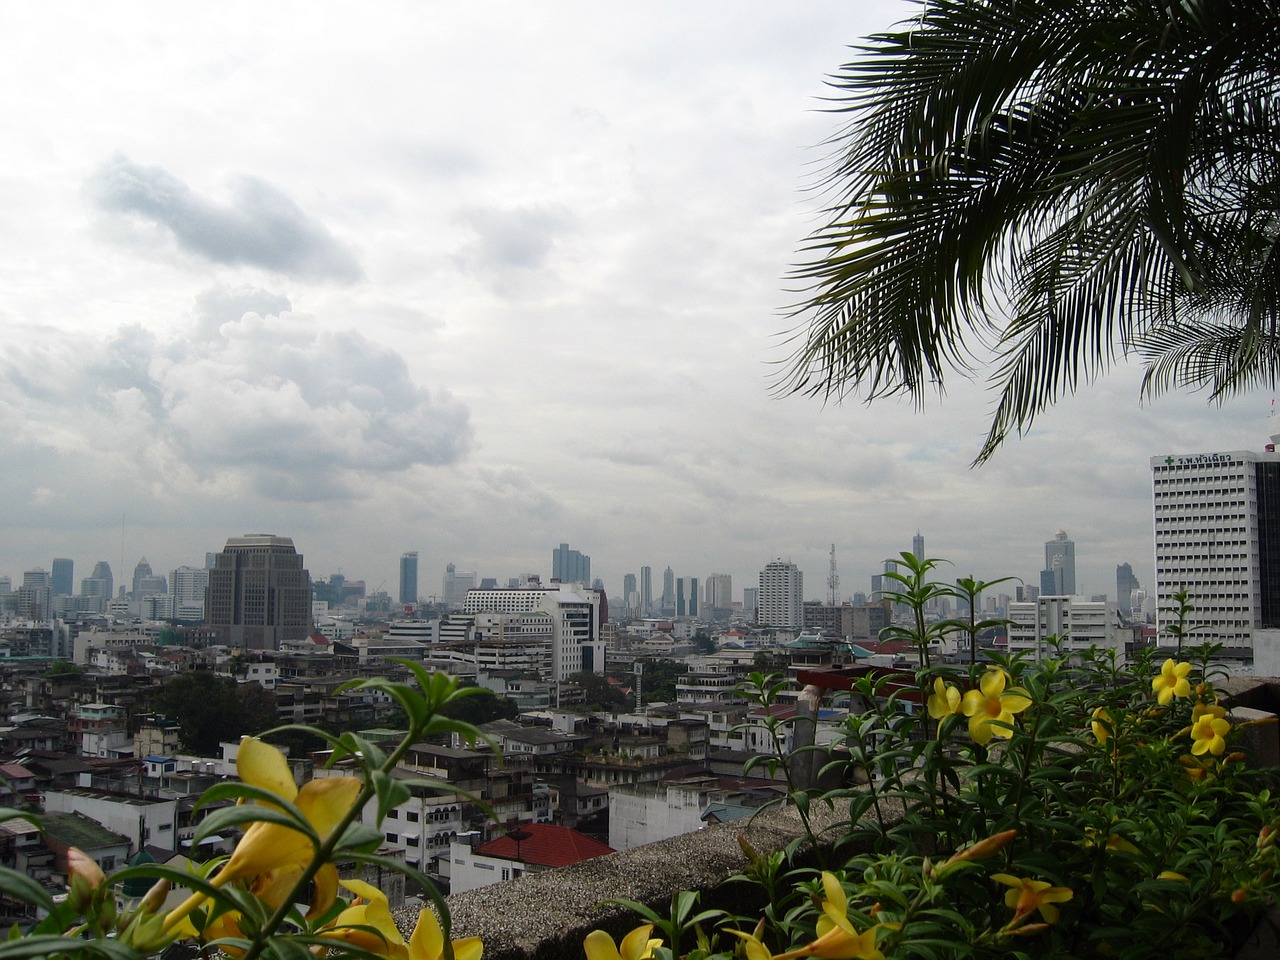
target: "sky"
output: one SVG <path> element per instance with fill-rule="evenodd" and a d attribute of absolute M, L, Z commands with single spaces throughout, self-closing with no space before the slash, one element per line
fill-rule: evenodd
<path fill-rule="evenodd" d="M 973 469 L 993 399 L 980 381 L 953 380 L 942 403 L 843 402 L 776 396 L 770 382 L 785 356 L 790 270 L 822 204 L 814 186 L 839 123 L 824 82 L 861 38 L 910 14 L 905 2 L 654 2 L 626 5 L 550 0 L 540 3 L 7 4 L 0 8 L 0 571 L 12 577 L 70 556 L 77 582 L 105 558 L 120 582 L 144 555 L 158 573 L 202 560 L 231 536 L 265 532 L 292 537 L 314 578 L 337 572 L 395 593 L 401 552 L 420 552 L 420 596 L 438 594 L 445 563 L 500 580 L 549 568 L 559 542 L 584 552 L 612 595 L 643 564 L 684 577 L 732 574 L 736 598 L 774 558 L 800 565 L 808 598 L 824 597 L 832 544 L 845 598 L 921 532 L 948 574 L 1038 580 L 1046 541 L 1062 528 L 1075 540 L 1080 592 L 1115 594 L 1115 565 L 1129 561 L 1144 587 L 1153 585 L 1150 456 L 1262 447 L 1270 395 L 1210 407 L 1200 395 L 1139 401 L 1139 370 L 1123 366 L 1058 406 L 981 468 Z"/>

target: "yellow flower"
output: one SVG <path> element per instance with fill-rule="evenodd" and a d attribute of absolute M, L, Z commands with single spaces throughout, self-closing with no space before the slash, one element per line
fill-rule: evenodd
<path fill-rule="evenodd" d="M 661 939 L 650 939 L 653 924 L 645 924 L 630 931 L 622 940 L 620 945 L 616 945 L 612 937 L 603 930 L 595 930 L 588 934 L 584 941 L 584 948 L 587 960 L 645 960 L 652 957 L 654 948 L 662 944 Z M 761 954 L 759 960 L 767 960 L 770 956 L 766 948 L 756 941 L 765 952 Z M 753 960 L 758 960 L 751 953 L 748 946 L 748 956 Z M 739 935 L 752 939 L 749 935 L 739 933 Z"/>
<path fill-rule="evenodd" d="M 376 887 L 363 881 L 351 879 L 341 881 L 343 887 L 356 894 L 356 898 L 320 935 L 326 938 L 338 940 L 370 953 L 398 960 L 404 960 L 408 955 L 406 944 L 392 917 L 386 895 Z"/>
<path fill-rule="evenodd" d="M 852 960 L 883 960 L 883 955 L 876 947 L 876 926 L 858 934 L 848 916 L 848 904 L 844 889 L 834 874 L 828 871 L 823 871 L 821 878 L 825 899 L 822 904 L 823 914 L 818 918 L 816 926 L 817 939 L 807 946 L 803 955 L 831 960 Z"/>
<path fill-rule="evenodd" d="M 1091 725 L 1093 734 L 1100 745 L 1105 745 L 1111 737 L 1115 727 L 1112 717 L 1105 707 L 1098 707 L 1093 711 Z"/>
<path fill-rule="evenodd" d="M 252 893 L 274 908 L 282 904 L 316 853 L 310 837 L 292 827 L 272 822 L 254 821 L 246 829 L 231 856 L 210 882 L 219 887 L 231 881 L 244 881 Z M 312 778 L 300 790 L 294 782 L 286 760 L 279 750 L 253 737 L 244 737 L 237 756 L 237 771 L 244 782 L 265 789 L 297 807 L 323 844 L 354 805 L 362 789 L 361 781 L 353 777 Z M 308 915 L 316 916 L 332 904 L 336 890 L 336 869 L 325 863 L 316 876 L 316 898 Z M 169 914 L 164 929 L 172 929 L 208 898 L 198 892 Z"/>
<path fill-rule="evenodd" d="M 1152 689 L 1156 693 L 1159 704 L 1166 705 L 1175 697 L 1183 698 L 1191 696 L 1191 689 L 1187 677 L 1193 667 L 1190 662 L 1184 662 L 1177 663 L 1170 657 L 1162 664 L 1161 673 L 1152 680 Z"/>
<path fill-rule="evenodd" d="M 939 876 L 942 871 L 959 863 L 984 860 L 989 859 L 1014 840 L 1017 832 L 1014 828 L 994 834 L 985 838 L 962 850 L 956 852 L 944 863 L 938 869 Z"/>
<path fill-rule="evenodd" d="M 934 693 L 928 697 L 927 708 L 930 716 L 936 721 L 959 712 L 962 699 L 960 689 L 953 684 L 946 683 L 939 677 L 934 680 Z"/>
<path fill-rule="evenodd" d="M 727 932 L 740 938 L 744 941 L 744 950 L 747 960 L 778 960 L 764 943 L 760 940 L 758 936 L 730 928 Z M 590 954 L 588 949 L 588 960 L 598 960 Z"/>
<path fill-rule="evenodd" d="M 1193 722 L 1191 729 L 1192 746 L 1191 750 L 1192 754 L 1198 756 L 1207 752 L 1219 757 L 1224 753 L 1226 744 L 1224 737 L 1231 729 L 1230 722 L 1210 712 L 1206 712 Z"/>
<path fill-rule="evenodd" d="M 444 935 L 437 919 L 431 909 L 423 908 L 408 944 L 408 960 L 440 960 L 444 953 Z M 483 943 L 479 937 L 469 937 L 451 941 L 455 960 L 481 960 L 483 952 Z"/>
<path fill-rule="evenodd" d="M 1049 882 L 1015 877 L 1007 874 L 993 874 L 992 879 L 1011 888 L 1005 894 L 1005 904 L 1015 911 L 1011 925 L 1019 923 L 1030 915 L 1033 911 L 1038 910 L 1044 920 L 1049 923 L 1056 923 L 1059 918 L 1059 911 L 1055 904 L 1070 901 L 1074 892 L 1068 888 L 1052 886 Z"/>
<path fill-rule="evenodd" d="M 981 744 L 987 744 L 992 737 L 1009 738 L 1014 715 L 1027 709 L 1032 703 L 1026 691 L 1017 687 L 1005 689 L 1009 677 L 1001 667 L 991 667 L 980 680 L 979 689 L 965 692 L 962 702 L 962 710 L 969 719 L 969 734 L 974 741 Z"/>

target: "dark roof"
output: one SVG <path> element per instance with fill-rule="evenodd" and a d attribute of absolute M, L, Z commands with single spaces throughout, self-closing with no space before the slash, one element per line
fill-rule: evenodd
<path fill-rule="evenodd" d="M 475 848 L 477 854 L 548 867 L 562 867 L 614 852 L 612 848 L 580 832 L 563 826 L 541 823 L 521 824 L 520 833 L 529 835 L 518 842 L 509 835 L 503 835 Z"/>
<path fill-rule="evenodd" d="M 46 814 L 40 819 L 46 835 L 68 846 L 74 846 L 86 852 L 107 847 L 123 845 L 127 847 L 132 842 L 126 837 L 111 831 L 85 816 L 78 813 Z"/>

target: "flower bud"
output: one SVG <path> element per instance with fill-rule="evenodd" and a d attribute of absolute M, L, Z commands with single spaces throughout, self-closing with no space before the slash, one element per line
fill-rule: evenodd
<path fill-rule="evenodd" d="M 70 846 L 67 851 L 67 864 L 68 880 L 73 881 L 78 878 L 82 880 L 89 889 L 96 889 L 106 883 L 106 877 L 98 863 L 78 848 Z"/>
<path fill-rule="evenodd" d="M 1022 927 L 1011 932 L 1011 935 L 1021 937 L 1035 935 L 1044 932 L 1050 928 L 1050 924 L 1046 923 L 1034 923 Z"/>
<path fill-rule="evenodd" d="M 1017 834 L 1016 830 L 1010 829 L 987 837 L 964 849 L 955 853 L 950 859 L 943 864 L 943 868 L 962 862 L 986 860 L 993 856 L 1009 844 Z"/>
<path fill-rule="evenodd" d="M 1232 893 L 1230 898 L 1232 903 L 1238 905 L 1245 903 L 1248 899 L 1248 891 L 1242 888 L 1236 890 Z"/>
<path fill-rule="evenodd" d="M 139 903 L 139 910 L 148 913 L 156 913 L 163 905 L 171 887 L 169 879 L 161 877 L 151 888 Z"/>

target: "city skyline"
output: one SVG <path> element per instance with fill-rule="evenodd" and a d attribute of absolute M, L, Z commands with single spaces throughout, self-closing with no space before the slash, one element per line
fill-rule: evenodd
<path fill-rule="evenodd" d="M 76 586 L 103 559 L 123 585 L 141 556 L 160 574 L 195 565 L 233 536 L 272 532 L 293 538 L 317 578 L 339 572 L 395 595 L 402 553 L 419 551 L 420 596 L 438 591 L 446 563 L 501 580 L 547 568 L 555 544 L 574 543 L 612 594 L 643 566 L 689 578 L 728 573 L 739 598 L 772 557 L 794 561 L 820 598 L 831 542 L 837 545 L 842 595 L 854 593 L 919 530 L 951 574 L 1036 580 L 1045 540 L 1065 528 L 1076 542 L 1079 591 L 1113 594 L 1117 564 L 1130 563 L 1139 583 L 1154 584 L 1149 456 L 1262 448 L 1269 395 L 1253 394 L 1213 408 L 1194 395 L 1139 402 L 1140 371 L 1126 364 L 1047 413 L 982 469 L 972 470 L 993 399 L 978 384 L 949 383 L 945 403 L 828 404 L 770 393 L 772 363 L 783 358 L 795 283 L 787 278 L 824 199 L 809 189 L 827 154 L 820 146 L 844 120 L 825 111 L 826 80 L 860 39 L 916 12 L 905 2 L 709 2 L 704 4 L 379 7 L 377 11 L 240 7 L 182 8 L 161 19 L 141 3 L 86 9 L 70 20 L 46 8 L 16 5 L 0 11 L 0 25 L 25 41 L 5 58 L 0 96 L 13 129 L 3 185 L 6 349 L 0 359 L 0 425 L 7 442 L 0 492 L 0 575 L 73 560 Z"/>

